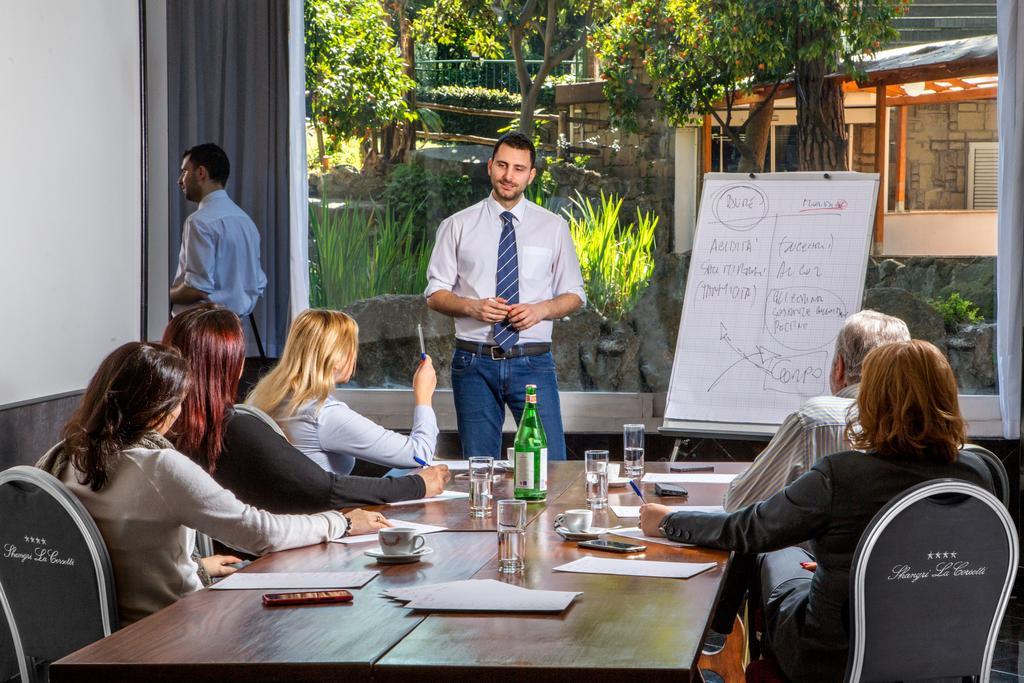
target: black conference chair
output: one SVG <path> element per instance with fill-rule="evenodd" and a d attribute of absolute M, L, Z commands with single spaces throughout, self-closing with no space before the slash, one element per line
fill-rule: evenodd
<path fill-rule="evenodd" d="M 1009 508 L 1010 489 L 1009 480 L 1006 468 L 1000 459 L 991 451 L 975 444 L 967 444 L 963 446 L 962 450 L 970 452 L 978 456 L 987 466 L 996 488 L 995 493 L 1005 506 Z"/>
<path fill-rule="evenodd" d="M 1008 511 L 995 496 L 979 487 L 960 480 L 940 479 L 913 486 L 881 509 L 864 531 L 854 556 L 851 571 L 851 635 L 846 680 L 851 682 L 976 677 L 984 683 L 989 680 L 994 648 L 1016 573 L 1018 557 L 1018 536 Z"/>
<path fill-rule="evenodd" d="M 35 467 L 16 466 L 0 473 L 0 569 L 0 602 L 10 630 L 23 683 L 46 679 L 49 663 L 111 633 L 118 628 L 117 606 L 110 559 L 103 540 L 94 522 L 82 504 L 59 480 Z"/>

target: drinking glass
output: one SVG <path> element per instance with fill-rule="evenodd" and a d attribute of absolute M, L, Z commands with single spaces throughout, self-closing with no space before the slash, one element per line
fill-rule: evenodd
<path fill-rule="evenodd" d="M 499 562 L 498 571 L 502 573 L 513 573 L 522 571 L 525 566 L 525 547 L 526 501 L 506 499 L 497 501 L 497 526 Z"/>
<path fill-rule="evenodd" d="M 608 464 L 609 454 L 607 450 L 587 450 L 585 454 L 585 477 L 586 497 L 589 507 L 594 510 L 606 508 L 608 504 Z"/>
<path fill-rule="evenodd" d="M 470 501 L 469 508 L 471 517 L 485 517 L 490 512 L 492 496 L 492 480 L 493 458 L 484 456 L 468 457 L 468 462 L 470 482 Z"/>
<path fill-rule="evenodd" d="M 641 477 L 644 472 L 644 446 L 645 428 L 643 424 L 625 424 L 623 428 L 624 450 L 624 473 L 626 477 L 631 478 Z"/>

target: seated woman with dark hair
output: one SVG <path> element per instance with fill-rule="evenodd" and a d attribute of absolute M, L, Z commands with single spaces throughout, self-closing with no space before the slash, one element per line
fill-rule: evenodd
<path fill-rule="evenodd" d="M 190 376 L 187 363 L 175 348 L 133 341 L 118 348 L 104 359 L 88 386 L 76 412 L 63 431 L 63 439 L 43 457 L 37 465 L 62 480 L 81 501 L 97 523 L 112 560 L 121 625 L 130 624 L 201 588 L 197 564 L 191 557 L 197 529 L 241 550 L 256 554 L 330 541 L 349 534 L 369 533 L 390 525 L 381 514 L 358 510 L 346 513 L 326 511 L 311 515 L 277 515 L 245 505 L 163 437 L 180 414 L 181 401 L 189 389 Z"/>
<path fill-rule="evenodd" d="M 181 415 L 169 433 L 169 438 L 180 451 L 190 456 L 218 481 L 245 502 L 278 513 L 302 513 L 367 504 L 378 504 L 438 495 L 450 477 L 446 466 L 429 467 L 406 477 L 382 478 L 341 475 L 323 469 L 294 447 L 269 416 L 252 406 L 232 406 L 244 363 L 245 339 L 239 318 L 230 310 L 207 304 L 192 308 L 174 317 L 165 330 L 163 342 L 178 348 L 191 366 L 194 382 L 183 403 Z"/>
<path fill-rule="evenodd" d="M 850 561 L 863 531 L 878 510 L 912 485 L 935 478 L 959 478 L 992 490 L 992 480 L 984 464 L 974 455 L 961 449 L 967 434 L 959 408 L 956 382 L 949 364 L 940 351 L 928 342 L 916 340 L 889 344 L 873 349 L 863 361 L 861 389 L 847 426 L 847 436 L 857 450 L 827 456 L 797 480 L 767 500 L 731 513 L 672 512 L 664 506 L 652 504 L 641 506 L 641 526 L 646 534 L 663 535 L 673 540 L 744 553 L 766 553 L 758 558 L 766 644 L 787 677 L 794 681 L 827 681 L 843 679 L 847 656 Z M 813 575 L 799 564 L 809 559 L 817 560 Z M 809 540 L 813 555 L 792 546 Z"/>

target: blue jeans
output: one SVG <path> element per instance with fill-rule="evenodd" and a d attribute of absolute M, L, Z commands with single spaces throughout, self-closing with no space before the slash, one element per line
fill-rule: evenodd
<path fill-rule="evenodd" d="M 537 385 L 538 411 L 547 439 L 549 460 L 566 460 L 565 446 L 554 361 L 550 353 L 499 360 L 456 349 L 451 362 L 451 379 L 463 456 L 481 455 L 505 458 L 501 451 L 502 429 L 506 404 L 510 409 L 518 425 L 525 404 L 525 384 Z"/>

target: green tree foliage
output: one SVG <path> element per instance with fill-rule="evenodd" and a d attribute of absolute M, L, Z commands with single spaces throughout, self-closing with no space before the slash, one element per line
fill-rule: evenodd
<path fill-rule="evenodd" d="M 615 0 L 427 0 L 419 9 L 413 24 L 413 32 L 418 40 L 443 45 L 463 43 L 476 55 L 483 58 L 503 57 L 507 48 L 513 54 L 522 100 L 520 107 L 519 128 L 531 134 L 542 87 L 552 71 L 583 48 L 594 24 L 609 14 Z M 526 61 L 531 51 L 538 53 L 543 63 L 533 76 L 527 69 Z"/>
<path fill-rule="evenodd" d="M 415 118 L 404 96 L 415 85 L 406 72 L 389 16 L 377 0 L 305 0 L 305 56 L 306 87 L 321 156 L 325 154 L 324 134 L 336 137 L 361 137 L 372 155 L 376 153 L 376 131 L 389 123 Z"/>
<path fill-rule="evenodd" d="M 754 171 L 764 160 L 754 158 L 754 145 L 730 129 L 730 118 L 737 95 L 751 94 L 758 86 L 769 92 L 752 110 L 751 120 L 764 113 L 781 82 L 791 80 L 796 91 L 801 162 L 804 169 L 845 169 L 846 141 L 841 85 L 824 77 L 839 70 L 857 76 L 859 60 L 896 36 L 891 20 L 905 12 L 909 0 L 779 0 L 775 2 L 751 2 L 747 0 L 637 0 L 626 14 L 616 17 L 601 30 L 595 41 L 603 60 L 606 96 L 624 125 L 634 125 L 639 98 L 640 73 L 644 73 L 670 118 L 678 123 L 693 115 L 713 114 Z M 724 120 L 715 109 L 726 109 Z"/>

